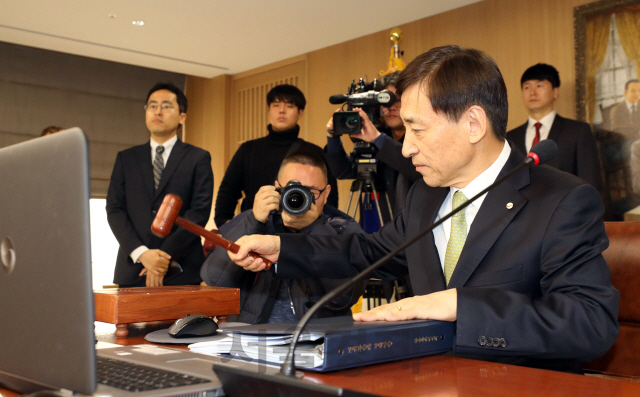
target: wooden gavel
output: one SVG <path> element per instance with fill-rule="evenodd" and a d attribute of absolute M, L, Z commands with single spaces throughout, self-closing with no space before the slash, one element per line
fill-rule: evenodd
<path fill-rule="evenodd" d="M 211 241 L 221 247 L 236 254 L 239 249 L 238 245 L 222 237 L 218 234 L 211 232 L 192 222 L 178 216 L 183 203 L 179 196 L 172 194 L 167 194 L 164 198 L 162 203 L 151 226 L 151 230 L 153 234 L 161 238 L 167 237 L 175 224 L 193 233 Z M 272 262 L 256 253 L 250 251 L 249 256 L 256 258 L 261 258 L 264 262 L 266 266 L 265 270 L 271 269 Z"/>

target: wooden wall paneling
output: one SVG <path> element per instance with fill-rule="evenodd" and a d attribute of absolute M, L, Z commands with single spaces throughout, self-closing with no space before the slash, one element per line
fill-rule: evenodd
<path fill-rule="evenodd" d="M 575 117 L 575 81 L 573 27 L 573 8 L 591 2 L 591 0 L 486 0 L 464 7 L 399 26 L 404 33 L 400 46 L 405 54 L 403 58 L 407 64 L 418 55 L 435 46 L 453 44 L 481 49 L 494 58 L 501 70 L 506 83 L 510 101 L 509 130 L 526 121 L 527 113 L 522 103 L 519 80 L 526 68 L 538 62 L 553 64 L 559 70 L 562 83 L 560 97 L 556 103 L 558 112 L 567 117 Z M 381 69 L 386 71 L 391 43 L 389 39 L 390 27 L 372 34 L 232 76 L 233 109 L 240 103 L 238 90 L 261 86 L 267 82 L 294 76 L 298 78 L 297 84 L 305 94 L 308 104 L 301 125 L 301 137 L 320 146 L 326 143 L 326 123 L 337 106 L 329 104 L 328 97 L 334 94 L 344 94 L 351 80 L 364 77 L 371 81 Z M 232 138 L 227 138 L 226 165 L 237 147 L 235 143 L 248 139 L 251 131 L 266 134 L 266 102 L 261 113 L 264 118 L 251 126 L 238 124 L 236 111 L 232 110 L 231 129 Z M 345 207 L 351 181 L 339 181 L 340 208 Z M 345 150 L 350 151 L 353 146 L 348 138 L 343 138 Z M 298 67 L 299 72 L 292 72 L 292 68 Z M 256 96 L 265 97 L 266 91 Z"/>
<path fill-rule="evenodd" d="M 211 216 L 206 228 L 210 229 L 214 227 L 213 216 L 213 208 L 215 208 L 215 199 L 228 162 L 225 152 L 227 137 L 229 133 L 230 96 L 231 76 L 223 75 L 210 79 L 188 76 L 186 94 L 189 100 L 189 106 L 185 132 L 185 141 L 209 151 L 212 159 L 212 168 L 214 175 L 214 201 Z"/>

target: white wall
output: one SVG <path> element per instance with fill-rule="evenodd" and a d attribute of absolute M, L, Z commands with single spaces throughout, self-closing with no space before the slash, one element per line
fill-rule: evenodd
<path fill-rule="evenodd" d="M 93 281 L 93 289 L 103 289 L 103 285 L 109 285 L 113 284 L 113 277 L 117 253 L 119 246 L 108 224 L 107 220 L 105 207 L 106 203 L 106 199 L 90 199 L 91 249 Z"/>

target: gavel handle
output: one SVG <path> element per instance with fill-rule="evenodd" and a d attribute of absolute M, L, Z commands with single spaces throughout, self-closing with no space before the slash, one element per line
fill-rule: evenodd
<path fill-rule="evenodd" d="M 238 245 L 224 238 L 218 234 L 213 233 L 192 222 L 180 217 L 178 217 L 174 223 L 195 234 L 203 237 L 212 241 L 217 245 L 225 249 L 234 253 L 237 253 L 239 249 Z M 249 256 L 256 258 L 261 258 L 264 262 L 266 266 L 265 270 L 269 270 L 272 266 L 272 262 L 256 253 L 250 251 Z"/>

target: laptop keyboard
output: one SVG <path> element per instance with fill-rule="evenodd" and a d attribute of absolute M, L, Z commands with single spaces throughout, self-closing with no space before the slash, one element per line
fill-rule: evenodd
<path fill-rule="evenodd" d="M 98 383 L 110 386 L 132 392 L 138 392 L 198 384 L 209 382 L 209 380 L 169 371 L 161 370 L 151 367 L 98 356 L 97 359 L 97 373 Z"/>

